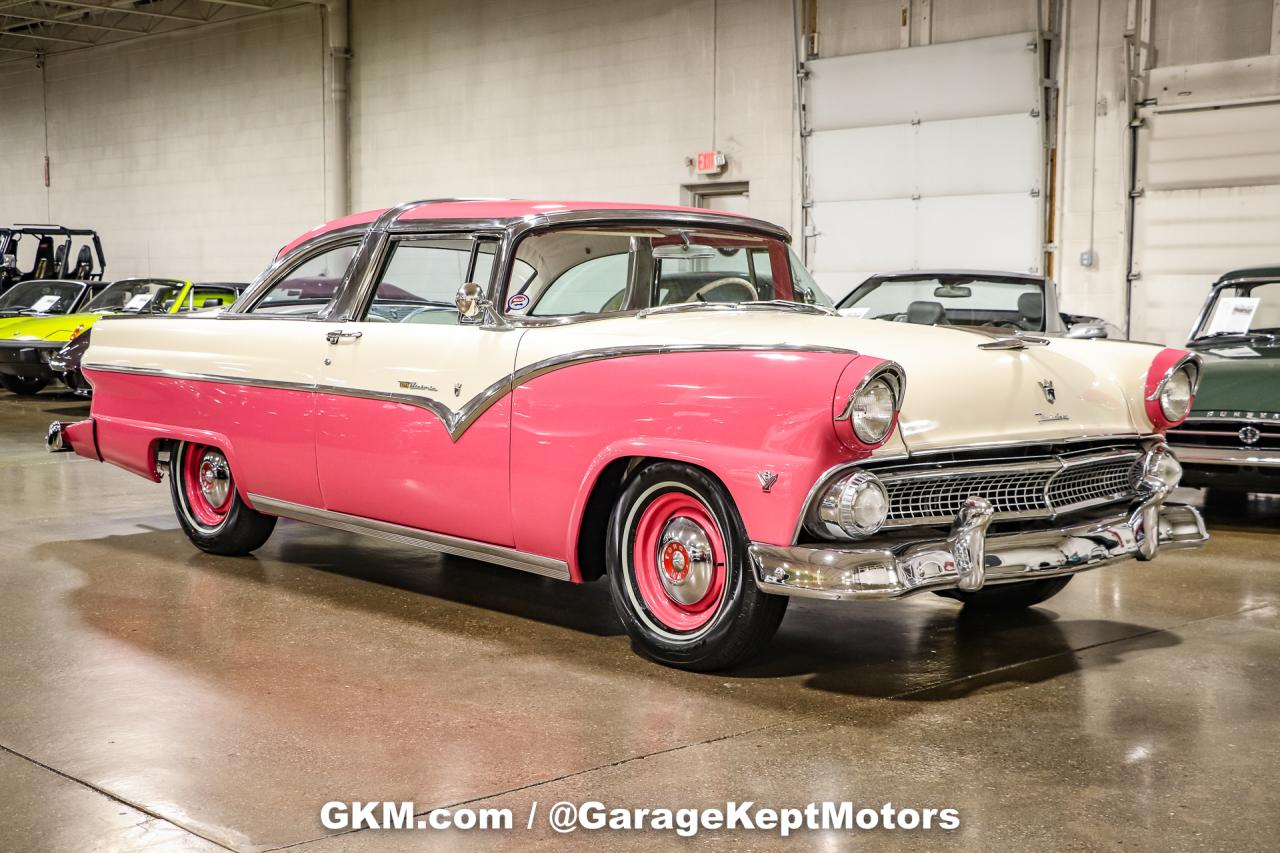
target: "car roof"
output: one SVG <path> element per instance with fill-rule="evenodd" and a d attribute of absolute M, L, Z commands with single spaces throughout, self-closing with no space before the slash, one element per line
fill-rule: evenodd
<path fill-rule="evenodd" d="M 410 202 L 395 208 L 381 208 L 356 213 L 330 221 L 307 232 L 284 246 L 276 257 L 281 257 L 299 245 L 315 237 L 346 227 L 372 224 L 387 214 L 393 214 L 395 223 L 447 220 L 480 220 L 499 225 L 503 225 L 540 216 L 622 212 L 695 214 L 723 219 L 727 223 L 757 224 L 771 230 L 780 230 L 777 226 L 746 216 L 707 209 L 670 205 L 612 202 L 477 198 L 451 198 Z"/>
<path fill-rule="evenodd" d="M 1265 278 L 1280 278 L 1280 265 L 1272 265 L 1238 269 L 1222 274 L 1214 284 L 1221 284 L 1232 281 L 1242 279 Z"/>

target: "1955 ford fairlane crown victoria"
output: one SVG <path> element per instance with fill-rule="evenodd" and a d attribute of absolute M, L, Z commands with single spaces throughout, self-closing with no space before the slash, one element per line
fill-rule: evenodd
<path fill-rule="evenodd" d="M 104 319 L 95 330 L 82 367 L 95 388 L 90 420 L 51 426 L 48 445 L 120 466 L 157 482 L 167 472 L 179 523 L 196 547 L 215 554 L 244 554 L 262 545 L 282 516 L 578 582 L 607 577 L 617 611 L 638 649 L 661 662 L 692 669 L 724 668 L 757 652 L 773 635 L 790 595 L 879 600 L 931 590 L 974 605 L 1021 608 L 1046 600 L 1083 569 L 1202 543 L 1207 537 L 1196 510 L 1165 502 L 1180 473 L 1162 437 L 1192 406 L 1198 357 L 1179 349 L 875 322 L 837 316 L 789 248 L 787 232 L 764 222 L 709 211 L 629 205 L 439 199 L 345 217 L 291 242 L 236 303 L 217 317 Z"/>

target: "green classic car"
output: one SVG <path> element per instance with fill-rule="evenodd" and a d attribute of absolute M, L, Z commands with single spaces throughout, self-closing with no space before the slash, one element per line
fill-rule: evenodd
<path fill-rule="evenodd" d="M 73 338 L 89 329 L 101 316 L 112 313 L 173 314 L 231 304 L 238 292 L 233 286 L 219 284 L 199 285 L 185 280 L 150 278 L 116 280 L 85 305 L 81 313 L 21 318 L 11 323 L 0 319 L 0 381 L 0 385 L 17 394 L 36 394 L 57 376 L 49 364 L 50 359 Z"/>
<path fill-rule="evenodd" d="M 1168 432 L 1168 442 L 1184 469 L 1183 484 L 1233 491 L 1280 492 L 1280 266 L 1240 269 L 1224 274 L 1213 286 L 1187 346 L 1203 357 L 1201 380 L 1190 416 L 1182 425 Z"/>

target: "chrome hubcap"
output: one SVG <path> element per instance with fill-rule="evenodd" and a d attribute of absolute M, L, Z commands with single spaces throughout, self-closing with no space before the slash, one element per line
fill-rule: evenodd
<path fill-rule="evenodd" d="M 677 517 L 668 522 L 663 529 L 658 545 L 657 558 L 660 579 L 665 592 L 675 602 L 685 605 L 692 605 L 703 599 L 706 595 L 711 583 L 714 567 L 714 559 L 710 538 L 699 524 L 686 517 Z"/>
<path fill-rule="evenodd" d="M 231 486 L 231 478 L 229 466 L 221 453 L 210 449 L 203 455 L 199 468 L 198 478 L 201 491 L 210 504 L 214 507 L 220 507 L 226 502 Z"/>

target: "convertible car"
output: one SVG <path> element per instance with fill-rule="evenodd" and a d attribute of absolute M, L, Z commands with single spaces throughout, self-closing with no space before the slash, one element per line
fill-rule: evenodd
<path fill-rule="evenodd" d="M 1050 598 L 1077 572 L 1207 540 L 1198 512 L 1166 500 L 1180 473 L 1162 438 L 1191 408 L 1199 358 L 1186 350 L 864 321 L 837 316 L 788 246 L 788 232 L 762 221 L 702 210 L 595 203 L 437 200 L 342 218 L 294 240 L 234 305 L 217 315 L 165 322 L 109 316 L 97 325 L 82 366 L 95 388 L 90 419 L 49 427 L 48 446 L 119 466 L 156 482 L 167 475 L 179 525 L 196 547 L 212 554 L 243 555 L 263 545 L 282 516 L 578 583 L 607 576 L 615 608 L 638 650 L 665 664 L 700 670 L 727 667 L 761 650 L 781 621 L 789 595 L 863 601 L 936 591 L 976 607 L 1023 608 Z"/>
<path fill-rule="evenodd" d="M 28 395 L 38 393 L 52 380 L 69 371 L 52 363 L 61 349 L 78 336 L 87 333 L 100 317 L 112 313 L 131 315 L 177 314 L 232 303 L 239 292 L 233 287 L 218 285 L 195 285 L 190 282 L 172 279 L 136 278 L 119 280 L 104 288 L 77 313 L 43 317 L 30 317 L 6 326 L 0 320 L 0 384 L 15 394 Z"/>
<path fill-rule="evenodd" d="M 1203 357 L 1203 388 L 1186 423 L 1169 432 L 1169 441 L 1185 468 L 1187 485 L 1209 487 L 1229 492 L 1280 492 L 1280 266 L 1240 269 L 1225 274 L 1213 285 L 1187 345 Z"/>
<path fill-rule="evenodd" d="M 1043 276 L 1010 272 L 962 270 L 915 270 L 873 275 L 849 293 L 837 306 L 842 315 L 859 318 L 888 320 L 923 325 L 965 326 L 988 327 L 1085 339 L 1109 338 L 1124 339 L 1124 332 L 1114 325 L 1095 317 L 1065 313 L 1060 310 L 1056 283 Z"/>

